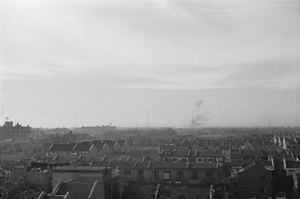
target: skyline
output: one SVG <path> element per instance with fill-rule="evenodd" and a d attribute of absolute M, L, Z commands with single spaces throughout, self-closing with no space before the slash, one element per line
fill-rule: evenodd
<path fill-rule="evenodd" d="M 147 110 L 149 110 L 149 126 L 161 126 L 190 127 L 195 104 L 199 100 L 203 101 L 197 112 L 207 120 L 199 126 L 274 126 L 300 126 L 300 13 L 300 5 L 297 0 L 255 0 L 250 2 L 233 0 L 173 1 L 144 0 L 114 1 L 66 1 L 35 1 L 5 0 L 1 4 L 0 94 L 2 107 L 1 114 L 1 123 L 7 117 L 22 124 L 37 127 L 54 127 L 89 126 L 110 124 L 125 127 L 147 126 Z"/>

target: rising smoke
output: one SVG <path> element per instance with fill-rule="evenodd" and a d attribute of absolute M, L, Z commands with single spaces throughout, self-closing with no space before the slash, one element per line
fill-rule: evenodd
<path fill-rule="evenodd" d="M 201 107 L 203 103 L 203 100 L 198 100 L 200 101 L 195 102 L 193 112 L 191 123 L 192 128 L 198 128 L 203 125 L 207 123 L 208 120 L 209 122 L 209 118 L 201 113 L 202 111 L 201 112 Z"/>

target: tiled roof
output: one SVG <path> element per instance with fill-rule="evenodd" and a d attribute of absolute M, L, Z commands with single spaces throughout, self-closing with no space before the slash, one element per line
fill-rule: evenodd
<path fill-rule="evenodd" d="M 154 198 L 155 191 L 155 187 L 151 187 L 147 186 L 138 185 L 136 186 L 126 187 L 122 195 L 122 199 L 150 199 Z"/>
<path fill-rule="evenodd" d="M 93 140 L 91 144 L 95 144 L 93 145 L 100 151 L 103 147 L 105 143 L 101 140 L 94 140 L 94 142 Z"/>
<path fill-rule="evenodd" d="M 269 170 L 268 170 L 262 166 L 261 166 L 257 164 L 256 163 L 255 161 L 253 162 L 247 166 L 243 168 L 240 172 L 242 172 L 248 170 L 253 167 L 257 167 L 267 172 L 269 172 Z"/>
<path fill-rule="evenodd" d="M 43 198 L 44 199 L 64 199 L 65 195 L 48 195 Z"/>
<path fill-rule="evenodd" d="M 149 169 L 151 165 L 151 162 L 149 161 L 145 162 L 137 162 L 137 164 L 135 166 L 136 169 Z"/>
<path fill-rule="evenodd" d="M 176 163 L 168 162 L 155 162 L 154 164 L 154 168 L 161 169 L 195 169 L 206 169 L 217 168 L 217 163 L 199 163 L 181 162 Z"/>
<path fill-rule="evenodd" d="M 222 154 L 222 150 L 210 150 L 204 151 L 204 150 L 202 151 L 197 151 L 197 155 L 195 156 L 208 157 L 222 157 L 223 153 Z"/>
<path fill-rule="evenodd" d="M 49 149 L 49 151 L 54 152 L 63 151 L 67 151 L 67 144 L 52 144 Z"/>
<path fill-rule="evenodd" d="M 55 156 L 53 159 L 54 161 L 59 162 L 69 162 L 77 158 L 79 158 L 75 155 L 60 155 L 62 154 Z"/>
<path fill-rule="evenodd" d="M 292 160 L 286 160 L 286 165 L 287 169 L 291 169 L 294 168 L 292 169 L 296 168 L 300 168 L 300 161 Z"/>
<path fill-rule="evenodd" d="M 52 144 L 49 149 L 49 151 L 54 152 L 61 152 L 59 151 L 71 152 L 74 147 L 76 143 L 70 143 L 66 144 Z"/>
<path fill-rule="evenodd" d="M 189 150 L 180 151 L 176 150 L 177 151 L 172 151 L 171 154 L 172 158 L 173 156 L 176 157 L 185 157 L 189 156 Z"/>
<path fill-rule="evenodd" d="M 108 167 L 110 164 L 110 162 L 104 161 L 94 161 L 91 163 L 93 166 Z"/>
<path fill-rule="evenodd" d="M 189 166 L 189 168 L 194 169 L 213 169 L 217 168 L 217 163 L 190 163 Z"/>
<path fill-rule="evenodd" d="M 59 167 L 55 167 L 54 171 L 101 171 L 105 169 L 105 167 L 97 166 L 57 166 Z"/>
<path fill-rule="evenodd" d="M 111 162 L 111 164 L 109 166 L 113 169 L 118 169 L 116 168 L 121 169 L 130 169 L 134 168 L 134 167 L 136 163 L 137 162 L 124 162 L 120 161 L 122 162 Z"/>
<path fill-rule="evenodd" d="M 117 140 L 117 141 L 121 148 L 122 147 L 123 147 L 126 141 L 127 140 Z"/>
<path fill-rule="evenodd" d="M 163 195 L 163 198 L 167 199 L 182 198 L 192 198 L 205 199 L 209 197 L 209 192 L 210 192 L 209 188 L 195 188 L 177 187 L 167 187 L 166 190 L 168 194 L 167 195 Z"/>
<path fill-rule="evenodd" d="M 281 160 L 274 160 L 274 166 L 275 170 L 284 170 L 285 169 L 284 162 Z"/>
<path fill-rule="evenodd" d="M 89 142 L 80 142 L 82 143 L 77 143 L 73 149 L 74 152 L 79 151 L 77 152 L 85 151 L 89 151 L 90 147 L 91 147 L 91 143 Z"/>
<path fill-rule="evenodd" d="M 71 195 L 72 199 L 81 199 L 88 198 L 95 183 L 79 182 L 74 182 L 70 181 L 72 182 L 63 182 L 57 193 L 57 195 L 65 195 L 68 191 L 70 195 Z"/>
<path fill-rule="evenodd" d="M 256 149 L 250 150 L 244 149 L 246 150 L 242 150 L 241 152 L 243 156 L 265 156 L 266 154 L 261 151 L 262 150 Z"/>
<path fill-rule="evenodd" d="M 155 168 L 163 168 L 161 169 L 166 168 L 174 169 L 179 168 L 186 168 L 188 167 L 188 163 L 186 162 L 180 162 L 176 163 L 168 162 L 155 162 L 154 165 Z"/>
<path fill-rule="evenodd" d="M 159 146 L 161 150 L 168 149 L 174 149 L 175 145 L 174 147 L 174 144 L 162 144 Z"/>
<path fill-rule="evenodd" d="M 111 149 L 113 147 L 116 141 L 112 140 L 103 140 L 103 143 L 106 143 Z"/>
<path fill-rule="evenodd" d="M 244 162 L 245 161 L 239 160 L 233 160 L 235 159 L 231 160 L 231 167 L 242 167 L 242 166 Z"/>
<path fill-rule="evenodd" d="M 256 165 L 259 165 L 265 167 L 272 167 L 273 165 L 272 166 L 272 161 L 268 160 L 255 160 L 257 161 L 251 160 L 249 160 L 243 163 L 243 167 L 246 167 L 254 162 L 255 162 Z"/>

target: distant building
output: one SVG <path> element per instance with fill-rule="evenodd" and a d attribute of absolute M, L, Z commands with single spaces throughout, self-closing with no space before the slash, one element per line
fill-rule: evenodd
<path fill-rule="evenodd" d="M 71 142 L 77 143 L 78 142 L 85 140 L 92 140 L 95 138 L 91 136 L 91 135 L 83 133 L 84 134 L 76 134 L 71 131 L 69 133 L 63 134 L 56 134 L 51 137 L 51 142 L 55 144 L 65 144 Z"/>
<path fill-rule="evenodd" d="M 218 182 L 221 178 L 222 172 L 216 163 L 198 163 L 180 162 L 176 163 L 168 162 L 153 162 L 149 161 L 141 162 L 125 162 L 120 161 L 116 162 L 96 162 L 93 164 L 101 166 L 110 167 L 115 170 L 120 170 L 120 175 L 124 181 L 133 181 L 137 180 L 143 182 L 169 182 L 182 184 L 187 183 L 198 184 L 204 182 L 210 182 L 208 183 Z"/>
<path fill-rule="evenodd" d="M 23 126 L 18 123 L 16 124 L 18 125 L 13 126 L 13 122 L 11 121 L 9 122 L 5 122 L 5 124 L 4 125 L 0 127 L 0 134 L 1 140 L 10 139 L 12 139 L 18 141 L 27 141 L 29 138 L 31 134 L 31 128 L 27 125 L 28 126 Z"/>
<path fill-rule="evenodd" d="M 74 133 L 83 133 L 97 135 L 102 134 L 106 132 L 115 131 L 117 130 L 117 127 L 116 126 L 108 125 L 103 125 L 101 126 L 82 126 L 81 128 L 77 128 L 73 129 Z"/>

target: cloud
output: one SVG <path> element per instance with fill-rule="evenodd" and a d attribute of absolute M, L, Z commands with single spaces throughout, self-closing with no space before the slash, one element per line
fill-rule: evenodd
<path fill-rule="evenodd" d="M 299 89 L 300 81 L 300 76 L 299 61 L 287 60 L 265 60 L 258 62 L 251 62 L 233 66 L 229 68 L 227 77 L 219 81 L 218 85 L 226 87 L 245 88 L 245 87 L 260 88 L 295 89 Z"/>
<path fill-rule="evenodd" d="M 67 1 L 43 2 L 33 1 L 29 3 L 25 1 L 3 1 L 3 22 L 1 58 L 2 74 L 4 78 L 20 77 L 20 75 L 46 76 L 53 77 L 67 76 L 75 78 L 79 76 L 86 76 L 93 73 L 105 76 L 113 77 L 119 87 L 134 88 L 179 89 L 183 90 L 257 86 L 262 83 L 268 87 L 273 87 L 280 84 L 285 88 L 294 87 L 298 82 L 294 67 L 287 67 L 285 72 L 277 66 L 267 67 L 260 64 L 260 60 L 267 60 L 282 59 L 299 61 L 298 55 L 300 43 L 299 36 L 300 32 L 297 9 L 299 6 L 296 0 L 255 1 L 249 2 L 232 0 L 226 1 L 213 1 L 209 0 L 197 1 L 104 1 L 83 1 L 79 0 L 71 3 Z"/>

